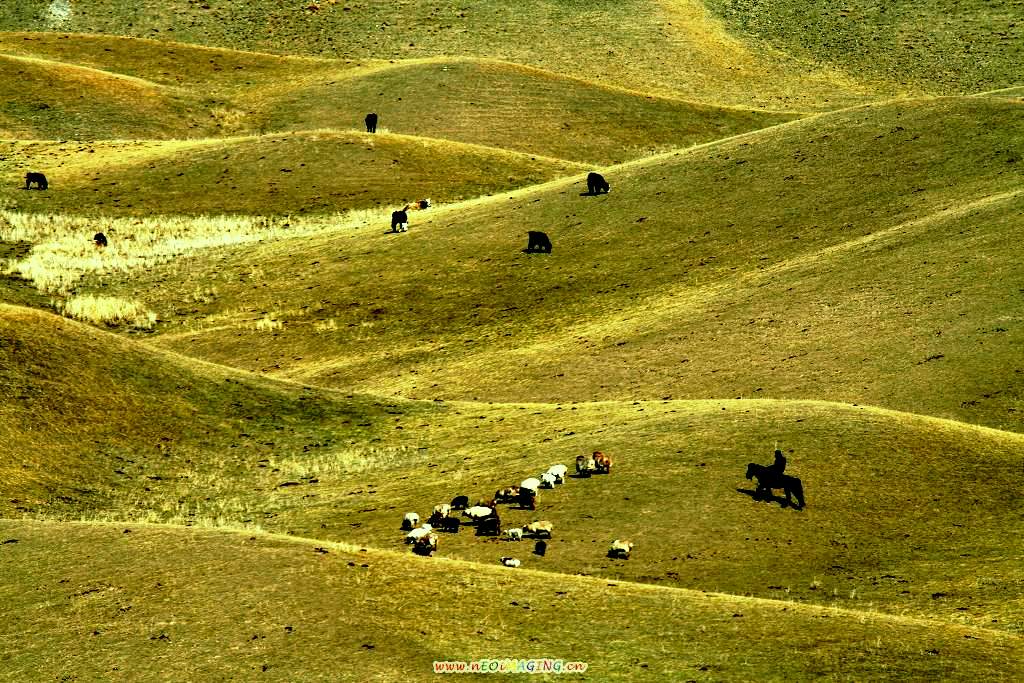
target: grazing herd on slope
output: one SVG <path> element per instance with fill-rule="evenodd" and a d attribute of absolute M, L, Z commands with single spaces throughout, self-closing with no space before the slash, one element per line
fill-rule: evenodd
<path fill-rule="evenodd" d="M 498 489 L 491 498 L 478 501 L 471 506 L 467 495 L 458 495 L 449 502 L 435 505 L 428 520 L 421 525 L 419 513 L 409 512 L 404 515 L 401 526 L 406 533 L 405 542 L 412 545 L 412 551 L 418 555 L 429 556 L 438 549 L 438 535 L 434 532 L 458 533 L 463 525 L 473 525 L 477 536 L 499 538 L 511 542 L 520 542 L 527 538 L 535 541 L 533 554 L 542 557 L 546 555 L 548 541 L 552 538 L 554 526 L 549 520 L 535 520 L 521 527 L 503 528 L 498 509 L 499 504 L 515 505 L 521 510 L 535 510 L 540 489 L 552 489 L 565 484 L 569 470 L 564 464 L 555 464 L 536 477 L 528 477 L 517 485 Z M 576 478 L 588 478 L 595 473 L 611 474 L 612 458 L 599 450 L 589 456 L 581 455 L 576 459 Z M 607 557 L 628 559 L 634 544 L 628 540 L 614 539 L 609 548 Z M 499 562 L 508 567 L 519 567 L 522 560 L 509 556 L 501 556 Z M 465 518 L 465 522 L 455 515 L 458 511 Z"/>

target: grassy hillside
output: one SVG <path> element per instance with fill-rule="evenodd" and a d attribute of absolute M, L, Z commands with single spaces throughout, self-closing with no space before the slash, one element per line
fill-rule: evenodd
<path fill-rule="evenodd" d="M 120 510 L 166 505 L 175 510 L 176 497 L 160 498 L 152 489 L 180 486 L 202 496 L 202 483 L 250 469 L 276 443 L 279 452 L 299 452 L 312 442 L 369 442 L 392 407 L 362 398 L 332 399 L 308 387 L 271 385 L 240 379 L 237 373 L 150 351 L 84 325 L 30 309 L 4 305 L 0 307 L 0 381 L 6 400 L 0 404 L 0 464 L 5 494 L 0 506 L 7 514 L 28 510 L 66 509 L 76 514 L 120 505 Z M 179 515 L 195 505 L 183 500 Z"/>
<path fill-rule="evenodd" d="M 117 137 L 166 138 L 185 130 L 205 131 L 200 97 L 139 79 L 125 77 L 102 71 L 33 59 L 0 55 L 0 96 L 4 101 L 0 114 L 0 138 L 74 138 Z"/>
<path fill-rule="evenodd" d="M 5 514 L 55 519 L 221 525 L 406 551 L 397 523 L 408 509 L 426 516 L 433 505 L 462 494 L 481 499 L 558 461 L 572 465 L 575 455 L 599 448 L 615 456 L 613 472 L 542 492 L 536 512 L 501 508 L 506 527 L 550 518 L 557 530 L 546 558 L 531 556 L 530 545 L 478 538 L 468 529 L 456 536 L 443 535 L 438 555 L 494 564 L 501 555 L 515 554 L 535 569 L 924 617 L 1018 633 L 1024 626 L 1018 564 L 1023 548 L 1014 532 L 1021 515 L 1020 435 L 868 408 L 809 401 L 687 401 L 524 404 L 413 402 L 323 391 L 276 383 L 148 350 L 135 343 L 36 311 L 4 308 L 3 384 L 16 399 L 5 404 L 0 459 Z M 804 481 L 807 509 L 798 511 L 751 500 L 752 484 L 742 477 L 747 461 L 766 461 L 776 441 L 789 453 L 790 472 Z M 629 536 L 638 546 L 629 563 L 604 558 L 608 541 Z"/>
<path fill-rule="evenodd" d="M 266 103 L 261 126 L 273 130 L 296 130 L 337 126 L 339 121 L 360 121 L 364 112 L 374 111 L 391 131 L 486 145 L 582 162 L 608 164 L 769 126 L 797 117 L 793 114 L 778 114 L 703 105 L 607 87 L 505 62 L 470 60 L 436 60 L 401 63 L 376 68 L 351 70 L 339 78 L 312 83 Z"/>
<path fill-rule="evenodd" d="M 921 86 L 948 93 L 966 93 L 1020 84 L 1020 65 L 1024 60 L 1024 35 L 1021 28 L 1021 7 L 1015 0 L 943 0 L 925 3 L 902 0 L 880 3 L 873 0 L 798 2 L 788 0 L 709 0 L 707 4 L 733 34 L 762 40 L 788 54 L 826 63 L 851 73 L 912 86 Z"/>
<path fill-rule="evenodd" d="M 348 3 L 321 3 L 320 11 L 308 11 L 306 2 L 207 3 L 208 7 L 185 1 L 124 3 L 107 0 L 82 0 L 60 21 L 54 19 L 44 7 L 0 7 L 0 30 L 101 33 L 293 55 L 299 54 L 355 60 L 439 57 L 483 57 L 498 58 L 615 85 L 713 103 L 782 110 L 827 109 L 896 90 L 898 84 L 864 84 L 825 65 L 793 59 L 783 53 L 731 37 L 702 4 L 671 2 L 652 3 L 633 0 L 603 6 L 599 11 L 581 11 L 577 3 L 530 1 L 511 6 L 493 1 L 476 3 L 471 9 L 455 2 Z"/>
<path fill-rule="evenodd" d="M 6 625 L 22 635 L 5 649 L 1 666 L 9 677 L 129 678 L 133 680 L 256 678 L 299 680 L 434 680 L 433 661 L 544 657 L 589 663 L 587 680 L 765 680 L 781 676 L 803 678 L 825 676 L 841 667 L 846 675 L 876 679 L 1020 677 L 1020 638 L 975 628 L 687 591 L 671 591 L 632 584 L 397 555 L 376 550 L 275 536 L 205 532 L 137 526 L 55 525 L 2 522 L 0 534 L 11 542 L 0 547 Z M 448 604 L 475 616 L 467 622 L 449 620 Z"/>
<path fill-rule="evenodd" d="M 0 197 L 9 207 L 28 212 L 66 212 L 95 215 L 208 214 L 256 214 L 329 213 L 346 209 L 401 205 L 428 196 L 436 202 L 450 202 L 537 183 L 580 171 L 583 167 L 573 163 L 466 144 L 398 135 L 325 130 L 255 136 L 165 142 L 9 143 L 12 163 Z M 48 192 L 26 191 L 16 183 L 29 168 L 46 172 L 50 185 Z"/>
<path fill-rule="evenodd" d="M 399 238 L 356 230 L 306 240 L 268 243 L 258 248 L 262 282 L 256 290 L 241 275 L 250 272 L 254 251 L 191 261 L 190 271 L 141 273 L 113 291 L 140 298 L 161 317 L 159 343 L 182 352 L 305 381 L 420 397 L 553 401 L 601 398 L 834 397 L 1019 430 L 1020 409 L 1018 317 L 1005 298 L 1018 278 L 1014 235 L 1020 226 L 1020 104 L 996 97 L 898 102 L 829 115 L 610 171 L 612 194 L 584 198 L 581 178 L 423 214 L 414 231 Z M 183 316 L 161 302 L 178 301 L 194 288 L 195 277 L 218 289 L 217 297 Z M 526 230 L 545 229 L 556 244 L 552 255 L 523 255 Z M 244 327 L 261 310 L 282 323 L 272 337 Z M 216 315 L 215 327 L 200 321 Z"/>

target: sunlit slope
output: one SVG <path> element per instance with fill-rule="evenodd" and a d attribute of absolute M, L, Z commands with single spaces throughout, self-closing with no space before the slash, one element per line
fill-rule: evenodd
<path fill-rule="evenodd" d="M 612 474 L 570 479 L 556 490 L 541 490 L 536 511 L 500 505 L 503 528 L 518 527 L 538 518 L 553 521 L 555 531 L 544 558 L 534 555 L 532 539 L 519 543 L 475 536 L 472 527 L 440 536 L 438 555 L 495 564 L 502 555 L 515 556 L 530 568 L 829 605 L 927 616 L 1018 632 L 1024 622 L 1020 562 L 1024 549 L 1016 529 L 1021 521 L 1020 435 L 862 406 L 807 401 L 727 400 L 540 404 L 447 403 L 448 412 L 429 416 L 395 415 L 396 432 L 417 440 L 418 448 L 360 472 L 347 471 L 330 450 L 279 464 L 289 475 L 256 469 L 242 489 L 264 491 L 232 514 L 237 519 L 257 520 L 266 529 L 405 550 L 399 522 L 407 510 L 426 516 L 435 505 L 465 494 L 474 502 L 561 462 L 573 469 L 575 456 L 599 448 L 615 458 Z M 802 480 L 807 507 L 799 511 L 752 499 L 754 484 L 743 477 L 748 462 L 770 463 L 774 445 L 787 451 L 789 473 Z M 630 538 L 637 546 L 630 562 L 610 561 L 605 554 L 613 538 Z M 274 489 L 287 475 L 300 482 L 299 475 L 318 483 Z M 231 494 L 226 482 L 218 485 L 216 499 Z"/>
<path fill-rule="evenodd" d="M 1021 28 L 1022 8 L 1013 0 L 942 0 L 924 3 L 908 0 L 880 3 L 871 0 L 800 2 L 789 0 L 708 0 L 707 5 L 733 35 L 766 42 L 789 54 L 820 61 L 866 77 L 921 86 L 948 93 L 966 93 L 1022 84 L 1021 65 L 1024 61 L 1024 33 Z"/>
<path fill-rule="evenodd" d="M 132 137 L 167 138 L 210 129 L 209 113 L 200 96 L 140 79 L 126 77 L 94 69 L 49 61 L 0 55 L 0 95 L 5 103 L 0 108 L 0 138 L 85 138 Z"/>
<path fill-rule="evenodd" d="M 506 62 L 438 59 L 366 69 L 352 69 L 342 78 L 326 75 L 319 81 L 279 95 L 264 103 L 261 126 L 271 130 L 296 130 L 335 127 L 341 122 L 361 122 L 364 113 L 374 111 L 389 131 L 486 145 L 529 153 L 600 164 L 617 163 L 657 151 L 704 142 L 779 123 L 796 117 L 750 110 L 717 107 L 652 96 L 604 86 Z"/>
<path fill-rule="evenodd" d="M 3 522 L 0 530 L 8 543 L 0 547 L 6 627 L 22 635 L 6 648 L 3 668 L 11 677 L 126 677 L 139 680 L 281 677 L 291 680 L 435 680 L 433 661 L 520 658 L 548 658 L 589 663 L 587 677 L 603 680 L 767 680 L 785 672 L 786 677 L 816 677 L 840 667 L 847 675 L 881 679 L 972 677 L 980 680 L 1022 676 L 1019 636 L 935 622 L 659 588 L 430 559 L 284 537 L 125 525 L 103 526 Z"/>
<path fill-rule="evenodd" d="M 195 263 L 193 272 L 219 287 L 220 297 L 199 310 L 198 316 L 233 313 L 208 330 L 162 305 L 192 286 L 163 271 L 134 279 L 129 288 L 167 321 L 157 342 L 188 354 L 320 383 L 414 396 L 503 400 L 589 400 L 597 398 L 816 397 L 865 402 L 1014 428 L 1020 423 L 1019 308 L 1016 303 L 1021 166 L 1015 155 L 1024 137 L 1020 105 L 997 97 L 898 102 L 839 113 L 608 171 L 612 194 L 586 197 L 582 178 L 421 215 L 413 231 L 400 237 L 352 231 L 301 243 L 264 244 L 258 252 Z M 259 311 L 270 311 L 284 326 L 271 337 L 241 328 Z M 523 254 L 527 230 L 545 230 L 555 245 L 551 255 Z M 257 290 L 237 280 L 256 258 L 265 278 Z"/>
<path fill-rule="evenodd" d="M 0 28 L 12 31 L 65 31 L 133 36 L 255 51 L 322 56 L 356 60 L 438 57 L 493 57 L 622 86 L 708 102 L 784 110 L 827 109 L 903 88 L 898 82 L 864 85 L 858 79 L 821 64 L 794 59 L 778 51 L 730 36 L 700 2 L 645 2 L 630 0 L 583 12 L 577 3 L 528 1 L 511 5 L 490 0 L 469 7 L 453 2 L 427 3 L 414 1 L 386 4 L 317 3 L 320 11 L 305 10 L 311 3 L 252 2 L 212 4 L 208 9 L 185 0 L 124 6 L 100 0 L 81 0 L 59 21 L 47 17 L 46 8 L 0 7 Z"/>
<path fill-rule="evenodd" d="M 38 513 L 62 509 L 78 513 L 109 508 L 110 501 L 127 499 L 117 492 L 126 488 L 149 502 L 123 506 L 140 511 L 162 500 L 148 488 L 165 486 L 164 481 L 188 484 L 190 477 L 199 474 L 230 478 L 235 471 L 247 471 L 276 444 L 281 453 L 299 452 L 309 442 L 370 438 L 387 408 L 362 398 L 329 398 L 309 389 L 269 385 L 143 349 L 134 342 L 44 312 L 4 305 L 0 307 L 0 383 L 4 399 L 0 404 L 0 469 L 4 495 L 0 508 L 9 514 L 18 509 Z"/>
<path fill-rule="evenodd" d="M 7 138 L 34 139 L 119 139 L 224 137 L 234 134 L 360 128 L 366 112 L 378 112 L 381 130 L 463 142 L 604 165 L 765 127 L 797 117 L 793 114 L 773 114 L 755 110 L 712 106 L 645 94 L 494 60 L 443 58 L 384 63 L 286 57 L 105 36 L 0 34 L 0 62 L 18 71 L 7 74 L 9 125 L 1 131 Z M 125 112 L 112 112 L 104 104 L 114 91 Z"/>
<path fill-rule="evenodd" d="M 50 183 L 48 192 L 24 191 L 16 184 L 16 171 L 0 191 L 0 197 L 18 210 L 102 214 L 254 214 L 327 213 L 346 209 L 396 205 L 427 197 L 437 202 L 450 202 L 541 182 L 580 171 L 583 167 L 571 162 L 446 141 L 390 134 L 369 135 L 352 131 L 317 131 L 228 138 L 159 142 L 142 141 L 81 143 L 7 143 L 16 166 L 44 171 Z"/>

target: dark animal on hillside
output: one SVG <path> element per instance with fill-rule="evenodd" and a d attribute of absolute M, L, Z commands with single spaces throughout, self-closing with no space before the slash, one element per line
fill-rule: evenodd
<path fill-rule="evenodd" d="M 31 186 L 34 182 L 39 190 L 48 190 L 48 182 L 44 174 L 39 172 L 28 172 L 25 176 L 25 189 L 31 189 Z"/>
<path fill-rule="evenodd" d="M 450 504 L 452 510 L 465 510 L 469 505 L 469 501 L 468 496 L 460 495 L 453 498 Z"/>
<path fill-rule="evenodd" d="M 459 518 L 455 517 L 446 517 L 440 521 L 440 529 L 445 532 L 454 533 L 458 533 L 461 526 L 461 522 Z"/>
<path fill-rule="evenodd" d="M 610 192 L 610 188 L 609 184 L 602 175 L 595 172 L 590 172 L 587 177 L 587 182 L 588 194 L 593 195 Z"/>
<path fill-rule="evenodd" d="M 106 236 L 101 232 L 95 234 L 93 239 L 94 243 L 97 248 L 104 248 L 108 246 L 108 241 Z"/>
<path fill-rule="evenodd" d="M 601 473 L 609 474 L 612 464 L 612 459 L 601 451 L 595 451 L 592 456 L 595 471 Z"/>
<path fill-rule="evenodd" d="M 533 553 L 541 557 L 545 556 L 547 548 L 547 542 L 543 540 L 540 540 L 536 542 Z"/>
<path fill-rule="evenodd" d="M 365 118 L 365 122 L 366 128 L 368 133 L 375 133 L 377 125 L 378 119 L 378 115 L 375 113 L 368 113 Z"/>
<path fill-rule="evenodd" d="M 496 515 L 481 520 L 478 524 L 476 534 L 478 536 L 498 536 L 501 532 L 501 525 L 500 518 Z"/>
<path fill-rule="evenodd" d="M 519 500 L 519 506 L 521 509 L 536 510 L 536 503 L 537 493 L 529 489 L 520 489 Z"/>
<path fill-rule="evenodd" d="M 546 233 L 538 231 L 528 231 L 528 244 L 525 251 L 529 253 L 552 253 L 552 244 Z"/>
<path fill-rule="evenodd" d="M 424 199 L 418 200 L 406 205 L 404 208 L 405 211 L 415 211 L 424 210 L 432 206 L 431 200 L 428 198 Z"/>
<path fill-rule="evenodd" d="M 434 511 L 428 519 L 428 523 L 434 527 L 439 527 L 443 522 L 446 517 L 439 511 Z"/>
<path fill-rule="evenodd" d="M 403 209 L 392 212 L 391 219 L 391 228 L 392 232 L 405 232 L 408 228 L 408 213 Z"/>
<path fill-rule="evenodd" d="M 432 534 L 428 534 L 417 539 L 414 543 L 413 548 L 413 552 L 418 555 L 429 556 L 437 550 L 437 537 Z"/>
<path fill-rule="evenodd" d="M 772 489 L 782 489 L 785 494 L 787 504 L 792 505 L 794 496 L 797 502 L 796 508 L 802 509 L 805 505 L 801 480 L 790 475 L 778 474 L 774 468 L 756 463 L 749 463 L 745 475 L 747 480 L 756 479 L 757 485 L 754 495 L 755 499 L 771 500 L 773 496 Z"/>
<path fill-rule="evenodd" d="M 511 486 L 506 488 L 497 490 L 494 496 L 494 501 L 497 503 L 511 503 L 516 501 L 519 497 L 521 489 L 517 486 Z"/>

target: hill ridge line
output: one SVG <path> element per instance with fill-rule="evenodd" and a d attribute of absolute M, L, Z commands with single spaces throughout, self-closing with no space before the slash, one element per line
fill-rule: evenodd
<path fill-rule="evenodd" d="M 353 394 L 378 400 L 385 404 L 398 402 L 402 403 L 445 406 L 536 407 L 560 406 L 562 402 L 542 402 L 532 401 L 502 402 L 420 399 L 362 391 L 354 391 L 350 388 L 327 387 L 284 376 L 266 376 L 255 372 L 194 357 L 162 347 L 149 340 L 128 338 L 40 309 L 0 302 L 0 316 L 4 315 L 5 310 L 32 314 L 41 317 L 49 316 L 59 322 L 81 327 L 86 333 L 104 336 L 119 344 L 137 347 L 140 351 L 162 357 L 182 370 L 195 371 L 196 367 L 247 380 L 276 389 L 300 389 L 309 388 L 327 394 L 336 394 L 341 401 Z M 1024 448 L 1024 434 L 943 417 L 905 411 L 869 404 L 853 404 L 814 398 L 745 398 L 741 399 L 723 397 L 694 399 L 638 399 L 641 404 L 687 405 L 708 403 L 717 408 L 722 404 L 734 406 L 763 406 L 768 403 L 783 406 L 814 406 L 841 409 L 855 409 L 889 417 L 907 417 L 1019 441 Z M 576 404 L 586 406 L 613 406 L 627 404 L 631 406 L 638 400 L 632 399 L 595 401 Z"/>
<path fill-rule="evenodd" d="M 127 82 L 150 89 L 174 92 L 186 92 L 185 88 L 162 84 L 142 78 L 82 65 L 39 57 L 0 52 L 0 58 L 6 58 L 11 60 L 62 68 L 72 72 L 81 72 L 108 77 L 117 80 Z"/>
<path fill-rule="evenodd" d="M 953 629 L 982 633 L 1007 640 L 1024 642 L 1024 635 L 972 625 L 898 614 L 767 598 L 655 584 L 583 574 L 571 574 L 519 567 L 515 573 L 553 580 L 569 580 L 585 586 L 600 584 L 623 586 L 631 590 L 666 593 L 685 596 L 693 599 L 750 604 L 768 607 L 783 607 L 797 611 L 825 613 L 864 620 L 869 619 L 940 629 Z M 342 541 L 334 541 L 241 527 L 219 526 L 193 526 L 124 520 L 114 521 L 60 521 L 33 519 L 0 518 L 0 521 L 49 525 L 122 527 L 126 525 L 162 530 L 185 531 L 213 536 L 220 535 L 248 535 L 290 544 L 329 548 L 348 553 L 370 553 L 401 560 L 444 563 L 486 571 L 498 575 L 504 575 L 508 568 L 455 558 L 442 557 L 421 558 L 407 552 Z"/>

